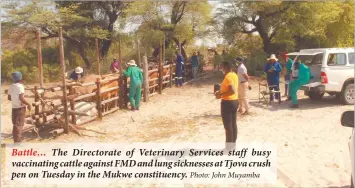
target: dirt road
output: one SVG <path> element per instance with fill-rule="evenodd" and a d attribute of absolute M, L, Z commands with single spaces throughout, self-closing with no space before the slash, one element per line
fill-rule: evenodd
<path fill-rule="evenodd" d="M 289 103 L 275 104 L 268 107 L 258 103 L 258 88 L 255 81 L 250 92 L 251 115 L 243 117 L 238 114 L 238 140 L 247 141 L 274 142 L 278 147 L 278 154 L 279 184 L 270 187 L 286 187 L 290 186 L 305 187 L 331 187 L 346 186 L 350 184 L 350 159 L 348 149 L 348 140 L 352 129 L 340 127 L 340 114 L 346 110 L 352 110 L 354 106 L 341 106 L 335 99 L 328 97 L 320 101 L 311 101 L 300 92 L 300 109 L 292 110 L 288 108 Z M 105 117 L 102 121 L 97 121 L 84 125 L 93 129 L 108 132 L 105 136 L 85 131 L 86 136 L 80 137 L 74 134 L 64 135 L 52 140 L 45 139 L 41 142 L 87 142 L 91 141 L 98 142 L 136 142 L 140 141 L 163 142 L 224 142 L 224 131 L 220 115 L 219 101 L 209 94 L 213 89 L 213 84 L 221 82 L 221 75 L 198 80 L 181 88 L 173 88 L 164 90 L 162 95 L 154 96 L 148 103 L 144 103 L 139 112 L 120 111 Z M 2 127 L 2 136 L 8 135 L 11 131 L 10 110 L 3 94 L 2 115 L 1 123 Z M 11 139 L 3 139 L 3 142 L 11 142 Z"/>

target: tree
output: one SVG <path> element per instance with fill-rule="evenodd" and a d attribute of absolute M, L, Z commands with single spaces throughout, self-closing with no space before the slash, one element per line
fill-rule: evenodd
<path fill-rule="evenodd" d="M 165 44 L 166 48 L 171 48 L 174 43 L 177 50 L 181 46 L 182 55 L 186 58 L 185 46 L 192 41 L 194 37 L 206 34 L 206 26 L 209 22 L 211 18 L 210 14 L 211 12 L 211 8 L 207 1 L 178 1 L 164 2 L 140 1 L 134 3 L 129 11 L 129 18 L 133 18 L 137 22 L 141 22 L 138 32 L 144 41 L 148 42 L 149 45 L 154 48 L 153 56 L 157 57 L 160 49 L 159 42 L 165 34 L 166 39 Z"/>
<path fill-rule="evenodd" d="M 217 19 L 222 20 L 223 24 L 220 28 L 223 34 L 224 38 L 230 42 L 234 42 L 237 33 L 243 33 L 248 34 L 257 33 L 262 40 L 264 53 L 272 53 L 289 48 L 296 48 L 330 46 L 329 42 L 326 42 L 333 32 L 332 40 L 339 37 L 348 40 L 349 32 L 353 26 L 353 6 L 353 2 L 349 2 L 345 3 L 332 1 L 328 2 L 282 2 L 278 1 L 264 2 L 251 2 L 231 1 L 218 10 Z M 328 27 L 335 23 L 339 24 L 335 27 L 342 27 L 347 31 L 335 31 L 334 26 Z M 345 43 L 352 43 L 352 40 Z M 342 15 L 345 17 L 338 17 Z"/>

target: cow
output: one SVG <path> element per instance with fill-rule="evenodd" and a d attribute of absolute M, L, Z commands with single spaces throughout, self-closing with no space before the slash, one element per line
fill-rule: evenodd
<path fill-rule="evenodd" d="M 73 94 L 79 95 L 83 95 L 95 92 L 97 92 L 97 85 L 95 84 L 96 85 L 84 86 L 79 86 L 73 87 Z M 82 79 L 82 82 L 85 83 L 92 82 L 96 82 L 98 78 L 102 80 L 113 78 L 113 76 L 103 76 L 103 77 L 99 75 L 88 75 Z M 105 90 L 113 87 L 117 87 L 119 85 L 118 80 L 112 80 L 107 82 L 103 82 L 101 85 L 101 90 Z M 115 90 L 104 93 L 100 96 L 102 101 L 105 100 L 118 96 L 119 89 Z M 115 100 L 104 105 L 104 110 L 108 110 L 117 104 Z M 87 99 L 86 101 L 91 101 L 95 102 L 97 101 L 97 97 L 96 95 L 92 97 Z"/>
<path fill-rule="evenodd" d="M 115 87 L 119 86 L 119 82 L 118 79 L 115 79 L 107 82 L 103 82 L 101 85 L 101 91 L 109 89 Z M 101 101 L 103 101 L 111 98 L 116 97 L 119 95 L 119 89 L 115 89 L 117 90 L 110 91 L 102 94 L 101 97 Z M 114 100 L 104 105 L 103 108 L 106 111 L 111 110 L 109 109 L 113 108 L 117 106 L 117 100 Z M 103 77 L 103 81 L 105 81 L 106 79 L 110 79 L 115 77 L 113 76 L 106 76 L 108 77 Z"/>
<path fill-rule="evenodd" d="M 95 90 L 97 86 L 95 85 L 92 85 L 88 86 L 77 86 L 73 87 L 73 94 L 79 95 L 83 95 L 91 93 Z M 99 75 L 88 75 L 84 77 L 81 81 L 81 82 L 85 83 L 92 82 L 96 82 L 96 81 L 98 78 L 101 79 L 101 76 Z"/>

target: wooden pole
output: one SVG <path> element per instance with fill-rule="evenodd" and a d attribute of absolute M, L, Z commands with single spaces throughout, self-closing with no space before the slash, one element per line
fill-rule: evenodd
<path fill-rule="evenodd" d="M 65 122 L 64 127 L 64 131 L 67 135 L 69 133 L 69 129 L 68 114 L 67 94 L 67 91 L 65 79 L 65 70 L 64 55 L 63 40 L 62 31 L 62 27 L 59 27 L 59 47 L 60 59 L 60 63 L 62 72 L 62 76 L 63 94 L 63 98 L 64 114 L 64 118 Z"/>
<path fill-rule="evenodd" d="M 159 77 L 158 82 L 159 80 L 158 85 L 158 90 L 159 94 L 162 94 L 162 83 L 163 81 L 162 76 L 163 78 L 162 74 L 162 70 L 163 54 L 162 50 L 163 52 L 162 45 L 162 40 L 160 40 L 160 46 L 159 55 L 160 59 L 159 63 L 158 72 Z"/>
<path fill-rule="evenodd" d="M 121 54 L 121 38 L 119 35 L 119 42 L 118 40 L 119 48 L 119 58 L 120 68 L 119 72 L 120 70 L 119 78 L 120 76 L 119 81 L 119 106 L 122 110 L 124 107 L 124 103 L 125 99 L 124 94 L 125 93 L 124 86 L 124 76 L 122 72 L 123 70 L 122 65 L 123 67 L 123 64 Z"/>
<path fill-rule="evenodd" d="M 97 102 L 98 116 L 101 120 L 102 118 L 102 112 L 103 110 L 101 102 L 102 102 L 101 99 L 101 82 L 100 78 L 97 78 L 96 82 L 97 88 L 97 92 L 96 94 Z"/>
<path fill-rule="evenodd" d="M 172 87 L 173 83 L 173 71 L 172 70 L 173 66 L 171 63 L 169 66 L 169 75 L 170 87 Z"/>
<path fill-rule="evenodd" d="M 100 62 L 99 51 L 98 42 L 98 38 L 95 39 L 96 53 L 97 67 L 98 71 L 98 75 L 101 75 L 100 66 Z"/>
<path fill-rule="evenodd" d="M 43 70 L 42 61 L 41 44 L 40 31 L 39 28 L 36 32 L 37 42 L 37 50 L 38 62 L 39 78 L 40 83 L 40 87 L 43 88 Z"/>
<path fill-rule="evenodd" d="M 138 55 L 137 53 L 138 57 L 138 61 L 139 67 L 142 67 L 141 57 L 140 50 L 140 42 L 138 37 L 138 33 L 137 36 L 137 51 Z"/>
<path fill-rule="evenodd" d="M 148 67 L 148 63 L 147 56 L 143 56 L 143 98 L 144 102 L 147 102 L 149 99 L 149 84 Z"/>

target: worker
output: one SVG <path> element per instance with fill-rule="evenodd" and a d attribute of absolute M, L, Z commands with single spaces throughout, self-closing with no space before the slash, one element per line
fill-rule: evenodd
<path fill-rule="evenodd" d="M 79 65 L 79 67 L 76 67 L 74 71 L 70 74 L 70 80 L 77 81 L 83 78 L 84 77 L 84 73 L 83 68 L 82 69 Z"/>
<path fill-rule="evenodd" d="M 215 92 L 216 99 L 221 99 L 221 114 L 224 127 L 225 131 L 226 142 L 225 149 L 228 150 L 234 149 L 237 138 L 237 112 L 239 103 L 238 102 L 238 91 L 239 80 L 237 75 L 232 69 L 232 64 L 226 61 L 222 62 L 223 70 L 225 76 L 220 87 L 220 90 Z"/>
<path fill-rule="evenodd" d="M 284 96 L 288 96 L 289 94 L 288 86 L 291 79 L 291 72 L 293 61 L 291 58 L 289 58 L 286 52 L 283 52 L 282 56 L 284 59 L 286 63 L 285 70 L 285 77 L 284 75 L 285 81 L 285 91 Z"/>
<path fill-rule="evenodd" d="M 199 60 L 197 55 L 196 52 L 193 52 L 193 56 L 191 57 L 192 67 L 193 78 L 195 79 L 197 76 L 198 70 Z"/>
<path fill-rule="evenodd" d="M 127 63 L 128 67 L 127 71 L 123 71 L 123 73 L 126 77 L 130 77 L 129 99 L 130 100 L 131 108 L 132 111 L 139 110 L 141 97 L 142 85 L 143 81 L 142 70 L 138 67 L 137 66 L 134 60 L 131 60 Z"/>
<path fill-rule="evenodd" d="M 238 57 L 237 56 L 236 61 L 238 65 L 237 73 L 239 81 L 238 90 L 239 107 L 238 112 L 241 112 L 243 116 L 244 115 L 248 115 L 249 111 L 249 105 L 248 101 L 247 90 L 250 88 L 249 83 L 249 77 L 247 71 L 247 69 L 244 64 L 244 58 L 240 57 Z"/>
<path fill-rule="evenodd" d="M 11 101 L 12 105 L 12 114 L 13 132 L 12 130 L 13 138 L 15 143 L 21 142 L 23 140 L 22 133 L 23 128 L 25 120 L 25 115 L 26 109 L 26 105 L 29 111 L 31 110 L 31 106 L 29 102 L 24 98 L 25 92 L 24 85 L 20 82 L 22 82 L 22 73 L 20 72 L 13 72 L 12 75 L 14 82 L 10 87 L 8 91 L 8 100 Z"/>
<path fill-rule="evenodd" d="M 298 75 L 290 84 L 290 91 L 292 103 L 291 108 L 299 108 L 298 102 L 297 99 L 297 92 L 301 87 L 301 86 L 309 83 L 310 79 L 314 78 L 313 77 L 311 74 L 309 67 L 302 63 L 300 58 L 298 58 L 297 62 L 293 65 L 296 65 L 295 70 L 298 70 Z"/>
<path fill-rule="evenodd" d="M 116 58 L 114 58 L 114 60 L 112 64 L 111 65 L 110 69 L 112 73 L 119 73 L 120 69 L 120 65 Z"/>
<path fill-rule="evenodd" d="M 270 102 L 273 102 L 274 100 L 274 94 L 275 92 L 275 96 L 279 101 L 280 104 L 281 102 L 280 90 L 279 85 L 280 81 L 279 81 L 281 69 L 281 65 L 277 62 L 278 60 L 274 54 L 272 54 L 268 60 L 267 58 L 268 62 L 265 66 L 264 71 L 267 75 L 267 82 L 270 92 Z"/>
<path fill-rule="evenodd" d="M 175 79 L 175 83 L 177 87 L 182 87 L 183 79 L 182 81 L 182 76 L 184 61 L 183 63 L 184 59 L 183 56 L 179 53 L 176 51 L 176 66 Z"/>

